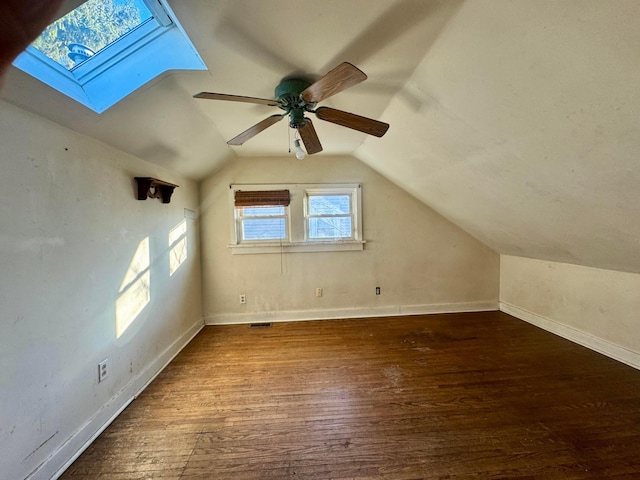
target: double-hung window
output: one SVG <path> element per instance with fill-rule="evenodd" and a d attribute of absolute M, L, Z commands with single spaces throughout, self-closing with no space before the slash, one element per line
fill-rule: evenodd
<path fill-rule="evenodd" d="M 311 189 L 305 191 L 305 216 L 306 238 L 310 241 L 321 241 L 334 240 L 341 241 L 355 239 L 354 230 L 355 223 L 354 218 L 354 199 L 352 190 L 339 188 L 337 189 Z"/>
<path fill-rule="evenodd" d="M 289 237 L 288 220 L 289 214 L 288 209 L 290 201 L 290 192 L 286 190 L 239 190 L 234 190 L 235 224 L 236 243 L 266 242 L 273 241 L 288 241 Z"/>
<path fill-rule="evenodd" d="M 233 254 L 363 250 L 364 242 L 362 234 L 361 184 L 282 184 L 280 185 L 230 185 L 232 213 L 231 218 L 231 248 Z"/>
<path fill-rule="evenodd" d="M 253 207 L 237 207 L 238 230 L 240 234 L 242 242 L 246 242 L 270 240 L 278 241 L 287 239 L 287 222 L 286 207 L 282 206 L 276 206 L 272 207 L 264 206 L 257 206 Z"/>

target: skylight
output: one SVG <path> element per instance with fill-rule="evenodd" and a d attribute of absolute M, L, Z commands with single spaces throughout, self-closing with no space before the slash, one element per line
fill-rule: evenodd
<path fill-rule="evenodd" d="M 100 114 L 154 78 L 170 70 L 207 70 L 204 64 L 165 0 L 89 0 L 53 23 L 13 62 L 15 66 Z"/>
<path fill-rule="evenodd" d="M 147 21 L 155 21 L 151 12 L 141 0 L 89 0 L 52 24 L 32 43 L 33 47 L 68 70 L 88 59 Z"/>

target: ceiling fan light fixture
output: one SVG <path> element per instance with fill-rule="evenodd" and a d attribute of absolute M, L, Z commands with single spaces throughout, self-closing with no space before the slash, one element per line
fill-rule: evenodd
<path fill-rule="evenodd" d="M 303 160 L 306 156 L 306 152 L 302 149 L 301 145 L 301 141 L 299 139 L 295 139 L 294 141 L 295 155 L 298 160 Z"/>
<path fill-rule="evenodd" d="M 287 78 L 282 80 L 275 90 L 276 100 L 208 92 L 201 92 L 193 96 L 197 98 L 253 103 L 279 107 L 285 113 L 278 115 L 273 115 L 246 130 L 227 142 L 230 145 L 241 145 L 245 142 L 286 116 L 289 116 L 289 127 L 296 131 L 295 154 L 298 159 L 321 152 L 323 148 L 311 120 L 305 116 L 305 112 L 314 113 L 318 119 L 378 137 L 382 137 L 390 126 L 386 123 L 328 107 L 315 108 L 317 103 L 365 80 L 367 76 L 355 66 L 347 62 L 343 62 L 311 85 L 308 80 L 297 78 Z M 304 150 L 300 147 L 304 143 Z"/>

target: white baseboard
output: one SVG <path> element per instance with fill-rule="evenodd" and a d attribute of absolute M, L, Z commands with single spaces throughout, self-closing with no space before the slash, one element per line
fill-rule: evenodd
<path fill-rule="evenodd" d="M 640 353 L 633 351 L 609 341 L 593 335 L 587 332 L 568 326 L 557 321 L 537 314 L 505 302 L 499 302 L 499 309 L 503 312 L 578 344 L 635 368 L 640 370 Z"/>
<path fill-rule="evenodd" d="M 197 320 L 188 330 L 161 353 L 151 362 L 116 395 L 112 398 L 89 420 L 71 436 L 36 469 L 25 480 L 41 480 L 57 479 L 115 419 L 156 377 L 195 336 L 204 326 L 201 318 Z"/>
<path fill-rule="evenodd" d="M 205 315 L 205 325 L 241 324 L 260 322 L 270 322 L 301 321 L 331 319 L 377 317 L 427 314 L 472 312 L 497 310 L 499 304 L 495 301 L 479 301 L 477 302 L 466 302 L 437 304 L 360 307 L 333 309 L 299 310 L 238 313 L 225 313 L 209 315 Z"/>

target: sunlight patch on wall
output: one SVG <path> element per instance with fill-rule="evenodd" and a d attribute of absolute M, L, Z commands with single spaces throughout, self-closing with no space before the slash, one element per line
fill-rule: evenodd
<path fill-rule="evenodd" d="M 169 246 L 169 273 L 171 277 L 186 260 L 188 252 L 187 245 L 187 239 L 186 235 L 187 231 L 187 225 L 185 219 L 169 232 L 168 242 Z"/>
<path fill-rule="evenodd" d="M 150 301 L 150 262 L 149 237 L 145 237 L 139 244 L 128 268 L 119 290 L 120 294 L 116 302 L 116 338 L 120 337 L 134 321 L 145 307 Z"/>

